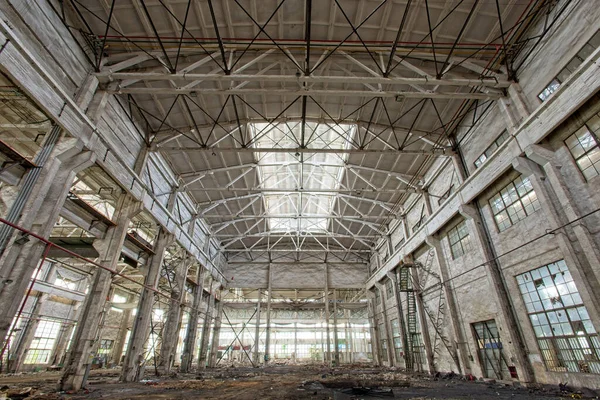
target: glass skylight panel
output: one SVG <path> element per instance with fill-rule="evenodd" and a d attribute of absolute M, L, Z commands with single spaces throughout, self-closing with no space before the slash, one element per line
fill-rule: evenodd
<path fill-rule="evenodd" d="M 249 125 L 253 136 L 253 147 L 257 149 L 290 149 L 290 152 L 255 152 L 260 185 L 263 190 L 266 213 L 268 217 L 268 224 L 270 232 L 287 233 L 297 232 L 310 233 L 327 232 L 328 218 L 332 213 L 337 191 L 340 187 L 348 154 L 314 153 L 302 153 L 296 152 L 301 142 L 301 121 L 272 124 L 266 123 L 253 123 Z M 352 124 L 331 124 L 307 122 L 304 135 L 307 149 L 350 149 L 356 126 Z"/>

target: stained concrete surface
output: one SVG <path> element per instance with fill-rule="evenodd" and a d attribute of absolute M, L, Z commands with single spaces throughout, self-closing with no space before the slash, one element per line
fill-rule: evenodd
<path fill-rule="evenodd" d="M 578 394 L 576 390 L 561 393 L 558 387 L 527 388 L 507 382 L 481 381 L 467 381 L 458 377 L 434 377 L 386 369 L 361 366 L 349 366 L 331 369 L 318 366 L 271 366 L 263 368 L 223 368 L 204 371 L 199 374 L 174 374 L 169 377 L 155 377 L 152 371 L 146 371 L 147 379 L 138 383 L 118 383 L 118 369 L 92 371 L 86 390 L 75 393 L 56 392 L 56 386 L 60 372 L 45 372 L 29 374 L 0 376 L 0 386 L 5 393 L 8 389 L 11 393 L 32 387 L 25 399 L 185 399 L 191 398 L 202 399 L 266 400 L 271 399 L 331 399 L 335 400 L 392 398 L 399 399 L 509 399 L 514 400 L 531 399 L 542 400 L 576 398 L 598 398 L 596 393 L 589 391 Z"/>

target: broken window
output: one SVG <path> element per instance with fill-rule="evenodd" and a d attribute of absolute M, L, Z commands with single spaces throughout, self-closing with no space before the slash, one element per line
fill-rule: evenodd
<path fill-rule="evenodd" d="M 588 126 L 584 125 L 584 126 L 567 138 L 565 142 L 569 150 L 586 180 L 588 180 L 600 174 L 600 151 L 598 138 L 596 135 Z"/>
<path fill-rule="evenodd" d="M 489 202 L 497 225 L 500 232 L 501 232 L 540 209 L 541 206 L 529 178 L 525 177 L 519 176 L 491 198 Z"/>
<path fill-rule="evenodd" d="M 600 374 L 600 341 L 584 304 L 564 260 L 561 260 L 517 276 L 516 277 L 542 356 L 548 370 L 558 372 L 571 372 L 594 373 Z"/>
<path fill-rule="evenodd" d="M 448 232 L 448 239 L 450 246 L 452 257 L 452 259 L 456 259 L 460 257 L 466 253 L 470 248 L 470 243 L 469 234 L 467 226 L 466 221 L 462 221 Z"/>

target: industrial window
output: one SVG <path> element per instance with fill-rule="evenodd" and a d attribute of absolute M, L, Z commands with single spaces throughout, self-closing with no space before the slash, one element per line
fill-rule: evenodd
<path fill-rule="evenodd" d="M 583 175 L 588 180 L 600 174 L 600 149 L 598 143 L 598 137 L 586 126 L 584 126 L 567 138 L 565 142 Z"/>
<path fill-rule="evenodd" d="M 528 177 L 519 176 L 490 199 L 490 203 L 499 231 L 503 231 L 541 208 L 540 204 L 536 194 Z"/>
<path fill-rule="evenodd" d="M 36 329 L 34 337 L 28 349 L 24 360 L 24 364 L 48 364 L 50 356 L 59 333 L 60 325 L 62 325 L 58 322 L 47 320 L 40 320 Z"/>
<path fill-rule="evenodd" d="M 403 354 L 402 342 L 401 337 L 401 332 L 399 323 L 398 319 L 392 319 L 391 322 L 392 332 L 392 336 L 395 354 L 397 361 L 398 359 L 399 361 Z"/>
<path fill-rule="evenodd" d="M 546 366 L 550 371 L 565 372 L 600 373 L 600 341 L 588 313 L 564 260 L 561 260 L 520 275 L 516 276 L 517 281 Z"/>
<path fill-rule="evenodd" d="M 403 246 L 405 242 L 405 238 L 403 238 L 394 246 L 394 250 L 395 252 L 397 251 Z"/>
<path fill-rule="evenodd" d="M 452 255 L 452 259 L 456 259 L 460 257 L 466 253 L 470 248 L 470 242 L 468 230 L 467 226 L 466 221 L 463 221 L 448 232 L 448 238 Z"/>
<path fill-rule="evenodd" d="M 386 282 L 386 299 L 390 299 L 394 296 L 394 292 L 393 281 L 390 279 L 389 278 Z"/>
<path fill-rule="evenodd" d="M 600 30 L 591 38 L 567 64 L 549 84 L 542 91 L 538 96 L 541 101 L 545 101 L 551 94 L 555 92 L 566 79 L 600 46 Z"/>
<path fill-rule="evenodd" d="M 474 163 L 476 168 L 478 168 L 499 148 L 509 137 L 507 130 L 504 130 L 481 155 L 476 159 Z"/>

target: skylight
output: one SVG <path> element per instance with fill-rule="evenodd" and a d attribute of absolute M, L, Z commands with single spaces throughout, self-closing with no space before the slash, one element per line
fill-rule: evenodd
<path fill-rule="evenodd" d="M 257 169 L 260 181 L 260 186 L 263 190 L 266 214 L 270 231 L 278 233 L 322 233 L 327 232 L 329 218 L 332 214 L 337 191 L 340 187 L 348 154 L 314 153 L 299 153 L 295 151 L 299 146 L 301 134 L 301 121 L 272 124 L 266 123 L 253 123 L 249 125 L 253 136 L 253 146 L 258 149 L 275 148 L 290 149 L 290 152 L 254 152 L 258 165 Z M 310 149 L 349 149 L 356 129 L 354 124 L 330 124 L 311 122 L 306 122 L 305 131 L 305 146 Z"/>

